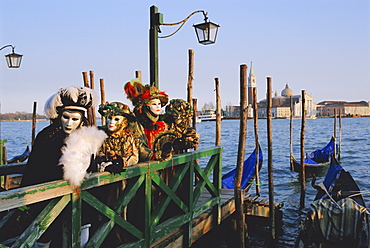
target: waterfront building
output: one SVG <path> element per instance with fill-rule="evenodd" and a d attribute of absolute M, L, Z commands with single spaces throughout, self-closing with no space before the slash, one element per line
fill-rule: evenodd
<path fill-rule="evenodd" d="M 317 104 L 317 116 L 326 117 L 330 116 L 328 117 L 334 116 L 334 109 L 340 110 L 342 114 L 342 115 L 351 117 L 352 116 L 370 116 L 370 102 L 362 101 L 357 102 L 335 101 L 324 101 Z"/>

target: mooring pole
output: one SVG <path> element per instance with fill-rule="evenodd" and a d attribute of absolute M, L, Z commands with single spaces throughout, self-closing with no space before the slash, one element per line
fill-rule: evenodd
<path fill-rule="evenodd" d="M 306 183 L 306 179 L 305 162 L 304 164 L 305 156 L 305 152 L 304 154 L 305 149 L 304 145 L 305 139 L 305 125 L 306 113 L 305 94 L 305 90 L 302 90 L 302 106 L 301 104 L 302 112 L 301 131 L 300 155 L 301 165 L 300 177 L 301 185 L 301 192 L 300 205 L 300 209 L 303 209 L 305 205 L 305 199 Z"/>
<path fill-rule="evenodd" d="M 342 143 L 342 109 L 340 109 L 339 112 L 339 132 L 340 130 L 339 137 L 339 150 L 337 151 L 338 155 L 337 158 L 338 156 L 338 160 L 340 160 L 341 145 Z"/>
<path fill-rule="evenodd" d="M 87 72 L 82 72 L 83 78 L 84 87 L 90 88 L 88 80 L 88 77 Z M 90 107 L 87 111 L 87 117 L 89 125 L 92 125 L 93 121 L 93 117 L 92 114 L 91 109 Z"/>
<path fill-rule="evenodd" d="M 142 83 L 142 75 L 141 71 L 137 70 L 139 71 L 135 71 L 135 78 L 139 79 Z"/>
<path fill-rule="evenodd" d="M 245 247 L 245 237 L 246 229 L 245 231 L 246 224 L 243 211 L 243 201 L 244 193 L 241 188 L 241 184 L 243 169 L 245 151 L 247 128 L 247 97 L 246 93 L 247 85 L 247 65 L 244 64 L 240 66 L 240 127 L 239 134 L 238 155 L 237 160 L 235 180 L 234 191 L 237 225 L 237 229 L 239 237 L 239 247 Z"/>
<path fill-rule="evenodd" d="M 336 158 L 337 152 L 336 147 L 337 131 L 337 109 L 334 109 L 334 133 L 333 131 L 334 135 L 334 155 Z"/>
<path fill-rule="evenodd" d="M 216 139 L 215 144 L 216 146 L 220 146 L 221 144 L 221 103 L 220 92 L 219 79 L 217 78 L 215 78 L 216 99 Z"/>
<path fill-rule="evenodd" d="M 193 88 L 194 70 L 194 50 L 190 49 L 188 51 L 189 60 L 188 75 L 187 93 L 187 99 L 188 103 L 192 106 L 193 92 Z"/>
<path fill-rule="evenodd" d="M 273 174 L 272 153 L 272 79 L 271 77 L 267 77 L 267 124 L 268 136 L 267 134 L 268 142 L 268 170 L 269 192 L 269 208 L 270 218 L 271 236 L 272 240 L 275 240 L 275 221 L 274 200 L 274 193 Z"/>
<path fill-rule="evenodd" d="M 91 126 L 95 126 L 97 125 L 96 121 L 96 117 L 95 108 L 93 105 L 92 107 L 88 109 L 91 111 L 92 119 L 92 123 L 90 123 Z M 95 80 L 94 71 L 91 71 L 89 72 L 90 76 L 90 87 L 93 91 L 95 88 Z"/>
<path fill-rule="evenodd" d="M 103 78 L 100 78 L 99 82 L 100 84 L 101 101 L 101 104 L 105 104 L 106 103 L 105 88 L 105 83 Z M 105 126 L 106 122 L 106 118 L 103 116 L 101 116 L 102 127 L 103 126 Z"/>
<path fill-rule="evenodd" d="M 259 170 L 259 150 L 260 146 L 259 145 L 258 126 L 258 115 L 257 96 L 257 88 L 255 87 L 252 88 L 253 108 L 254 128 L 255 141 L 256 157 L 255 166 L 256 170 L 255 174 L 256 180 L 256 195 L 260 196 L 260 189 Z"/>
<path fill-rule="evenodd" d="M 290 96 L 290 169 L 293 170 L 293 139 L 293 103 L 292 96 Z"/>
<path fill-rule="evenodd" d="M 197 104 L 197 99 L 193 98 L 192 100 L 193 112 L 193 117 L 192 126 L 196 131 L 196 120 Z"/>
<path fill-rule="evenodd" d="M 31 143 L 32 147 L 33 147 L 36 134 L 36 116 L 37 106 L 37 102 L 34 102 L 33 108 L 32 123 L 32 132 Z"/>

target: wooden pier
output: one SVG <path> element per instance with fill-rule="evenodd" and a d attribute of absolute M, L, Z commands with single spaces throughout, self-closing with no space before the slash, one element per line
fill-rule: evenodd
<path fill-rule="evenodd" d="M 0 247 L 10 247 L 31 246 L 45 231 L 62 211 L 71 219 L 65 223 L 67 232 L 62 235 L 66 241 L 64 247 L 80 248 L 80 235 L 81 219 L 86 203 L 92 207 L 107 220 L 98 227 L 94 233 L 90 233 L 90 238 L 86 247 L 102 247 L 108 235 L 115 225 L 120 226 L 134 238 L 118 247 L 189 247 L 213 228 L 219 225 L 235 212 L 234 194 L 233 190 L 221 190 L 222 147 L 214 147 L 207 149 L 195 151 L 175 156 L 169 161 L 152 161 L 127 168 L 127 170 L 119 175 L 113 175 L 106 172 L 91 174 L 79 188 L 72 188 L 67 182 L 62 180 L 0 192 L 0 213 L 8 212 L 10 213 L 19 212 L 18 208 L 45 200 L 52 200 L 29 226 L 15 237 L 0 241 Z M 110 207 L 98 200 L 89 190 L 122 180 L 130 180 L 115 204 Z M 144 193 L 142 212 L 137 211 L 137 216 L 143 216 L 142 225 L 137 226 L 134 222 L 121 216 L 122 212 L 136 196 Z M 269 216 L 268 203 L 264 199 L 245 195 L 245 213 L 258 215 L 265 217 Z M 12 173 L 20 173 L 25 168 L 21 164 L 13 167 L 6 166 L 0 166 L 0 176 Z M 158 172 L 168 168 L 177 171 L 166 183 Z M 0 232 L 6 231 L 8 223 L 3 218 L 0 222 Z M 162 192 L 155 202 L 155 192 Z M 176 214 L 172 213 L 175 205 Z M 146 190 L 139 191 L 140 187 Z"/>
<path fill-rule="evenodd" d="M 246 193 L 244 197 L 244 213 L 248 216 L 267 218 L 269 218 L 269 203 L 267 199 L 248 193 Z M 198 216 L 195 217 L 192 222 L 193 227 L 192 228 L 192 243 L 193 243 L 202 238 L 206 234 L 211 231 L 215 227 L 214 222 L 213 215 L 211 211 L 207 211 Z M 234 190 L 226 189 L 222 189 L 221 194 L 221 222 L 226 220 L 228 218 L 235 212 L 235 207 Z M 177 229 L 157 242 L 151 247 L 156 248 L 172 248 L 183 247 L 183 239 L 184 237 L 182 229 Z M 279 204 L 275 204 L 275 212 L 278 213 L 277 216 L 281 216 L 281 210 L 282 205 L 278 203 Z M 207 198 L 209 195 L 205 194 L 200 197 L 200 200 Z"/>

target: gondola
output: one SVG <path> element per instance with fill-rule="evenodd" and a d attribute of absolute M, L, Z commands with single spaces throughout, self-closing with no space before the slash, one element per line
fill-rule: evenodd
<path fill-rule="evenodd" d="M 251 155 L 244 161 L 243 167 L 243 171 L 241 185 L 241 189 L 246 190 L 248 190 L 255 175 L 256 169 L 255 171 L 256 157 L 256 148 Z M 225 189 L 234 189 L 236 170 L 236 168 L 223 175 L 222 178 L 222 188 Z M 261 149 L 259 146 L 259 154 L 258 158 L 259 158 L 258 164 L 259 164 L 258 168 L 258 172 L 261 169 L 263 161 L 263 154 Z"/>
<path fill-rule="evenodd" d="M 28 143 L 27 146 L 25 150 L 22 154 L 15 156 L 9 160 L 7 160 L 7 164 L 15 163 L 19 163 L 24 162 L 27 158 L 28 160 L 28 158 L 30 154 L 30 149 Z"/>
<path fill-rule="evenodd" d="M 338 150 L 339 146 L 335 143 L 335 141 L 334 137 L 331 137 L 331 139 L 324 148 L 316 150 L 307 155 L 304 161 L 305 166 L 307 174 L 308 173 L 313 173 L 324 168 L 328 167 L 330 163 L 330 159 L 333 153 L 336 151 L 336 154 L 340 154 Z M 299 160 L 298 162 L 292 154 L 291 155 L 291 170 L 295 171 L 296 172 L 300 172 L 301 170 L 301 164 Z M 337 149 L 335 151 L 334 149 L 335 145 Z"/>
<path fill-rule="evenodd" d="M 312 182 L 313 187 L 318 190 L 317 194 L 307 214 L 302 228 L 295 243 L 295 248 L 308 247 L 335 247 L 339 248 L 344 247 L 370 247 L 369 236 L 370 238 L 369 223 L 369 217 L 370 213 L 367 211 L 365 202 L 361 192 L 357 184 L 352 177 L 349 172 L 345 171 L 339 163 L 336 158 L 332 157 L 330 166 L 323 182 L 315 186 L 315 179 Z"/>

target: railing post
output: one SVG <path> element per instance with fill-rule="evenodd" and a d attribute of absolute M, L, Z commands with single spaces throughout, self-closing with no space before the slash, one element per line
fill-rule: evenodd
<path fill-rule="evenodd" d="M 214 222 L 215 226 L 220 224 L 221 222 L 221 196 L 222 176 L 222 149 L 223 148 L 219 147 L 218 161 L 217 164 L 214 169 L 214 185 L 217 190 L 217 196 L 219 199 L 214 209 L 214 217 L 215 215 Z"/>
<path fill-rule="evenodd" d="M 148 163 L 147 166 L 147 173 L 145 181 L 145 188 L 144 192 L 145 196 L 145 226 L 144 233 L 145 243 L 146 247 L 150 247 L 151 240 L 152 218 L 151 214 L 152 210 L 152 180 L 151 176 L 150 163 Z"/>
<path fill-rule="evenodd" d="M 193 215 L 194 208 L 195 202 L 194 204 L 194 199 L 193 188 L 195 180 L 194 167 L 195 160 L 193 151 L 192 153 L 192 157 L 190 162 L 183 166 L 189 166 L 188 170 L 187 175 L 185 180 L 183 180 L 184 182 L 188 181 L 189 185 L 186 185 L 188 196 L 187 202 L 189 211 L 190 214 Z M 184 239 L 183 246 L 186 247 L 190 247 L 192 244 L 192 219 L 190 219 L 190 220 L 185 226 L 184 235 Z"/>
<path fill-rule="evenodd" d="M 71 240 L 68 242 L 71 242 L 71 246 L 67 246 L 69 247 L 76 248 L 80 248 L 81 246 L 80 244 L 81 238 L 81 198 L 79 192 L 76 192 L 76 189 L 71 195 L 71 204 L 72 208 L 71 211 Z"/>

